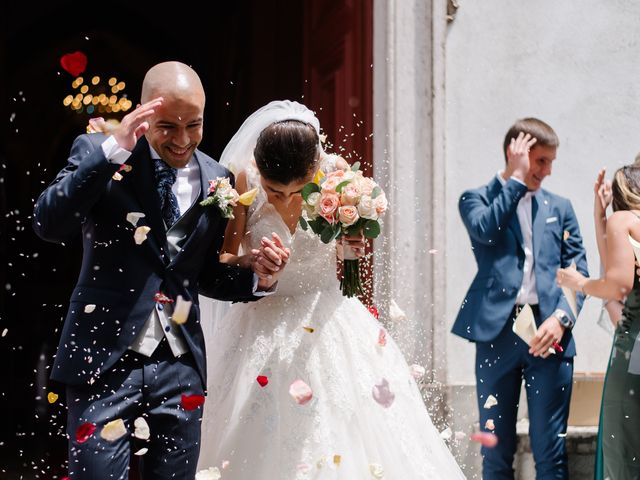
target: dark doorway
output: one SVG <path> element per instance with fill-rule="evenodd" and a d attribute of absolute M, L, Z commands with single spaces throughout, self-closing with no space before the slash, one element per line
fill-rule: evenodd
<path fill-rule="evenodd" d="M 65 400 L 63 387 L 48 380 L 48 373 L 81 259 L 79 240 L 63 246 L 46 243 L 37 238 L 30 227 L 33 201 L 64 165 L 74 136 L 85 132 L 90 113 L 74 111 L 62 102 L 73 90 L 74 77 L 61 68 L 59 58 L 65 54 L 81 50 L 88 58 L 84 82 L 98 75 L 104 84 L 110 76 L 126 83 L 120 94 L 136 104 L 144 72 L 156 62 L 175 59 L 191 65 L 201 75 L 207 95 L 204 138 L 200 149 L 217 158 L 246 115 L 273 99 L 297 99 L 317 111 L 330 142 L 349 153 L 356 150 L 370 169 L 372 120 L 372 2 L 340 0 L 311 1 L 289 0 L 212 2 L 213 14 L 204 14 L 195 3 L 183 2 L 161 11 L 160 3 L 151 8 L 140 3 L 119 1 L 98 5 L 64 1 L 39 4 L 11 2 L 4 7 L 0 51 L 0 111 L 5 127 L 0 132 L 0 288 L 0 360 L 4 377 L 0 389 L 0 478 L 63 478 L 66 474 Z M 60 396 L 53 404 L 46 399 L 49 391 Z M 122 113 L 103 115 L 121 118 Z"/>

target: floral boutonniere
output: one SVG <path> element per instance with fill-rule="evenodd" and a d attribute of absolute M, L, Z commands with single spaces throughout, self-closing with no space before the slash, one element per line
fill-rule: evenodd
<path fill-rule="evenodd" d="M 251 205 L 256 197 L 257 189 L 253 189 L 241 195 L 232 187 L 228 177 L 218 177 L 214 180 L 209 180 L 208 197 L 199 203 L 202 206 L 209 206 L 214 205 L 218 207 L 223 217 L 229 219 L 234 219 L 233 208 L 239 203 L 245 206 Z"/>

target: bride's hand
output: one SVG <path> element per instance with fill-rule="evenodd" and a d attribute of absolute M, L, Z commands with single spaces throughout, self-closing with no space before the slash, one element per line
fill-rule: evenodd
<path fill-rule="evenodd" d="M 262 288 L 269 288 L 275 283 L 287 264 L 290 256 L 290 250 L 284 246 L 283 242 L 277 234 L 272 233 L 272 240 L 265 237 L 261 238 L 261 248 L 251 250 L 254 257 L 252 264 L 252 268 L 259 278 L 259 286 Z"/>
<path fill-rule="evenodd" d="M 361 231 L 358 235 L 346 235 L 340 238 L 337 242 L 337 255 L 340 260 L 344 260 L 344 248 L 350 248 L 353 253 L 357 258 L 361 258 L 365 254 L 366 242 L 364 235 Z"/>

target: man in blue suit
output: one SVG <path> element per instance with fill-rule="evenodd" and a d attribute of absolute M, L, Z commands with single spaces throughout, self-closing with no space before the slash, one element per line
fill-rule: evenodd
<path fill-rule="evenodd" d="M 496 433 L 499 442 L 495 448 L 482 447 L 484 479 L 514 479 L 513 462 L 517 444 L 516 425 L 519 396 L 523 379 L 526 387 L 530 425 L 529 431 L 538 479 L 564 479 L 568 477 L 565 438 L 571 392 L 575 346 L 571 331 L 576 319 L 573 311 L 555 280 L 557 270 L 574 262 L 580 272 L 587 275 L 587 263 L 577 220 L 570 201 L 541 188 L 542 181 L 551 173 L 559 143 L 557 135 L 549 125 L 535 118 L 526 118 L 517 121 L 508 131 L 503 145 L 507 166 L 485 186 L 464 192 L 459 201 L 459 211 L 470 238 L 478 271 L 464 299 L 452 329 L 453 333 L 476 343 L 476 381 L 481 431 Z M 529 346 L 512 331 L 513 321 L 525 303 L 532 307 L 538 331 Z M 579 293 L 577 299 L 578 313 L 585 298 Z"/>
<path fill-rule="evenodd" d="M 289 253 L 274 242 L 257 257 L 249 257 L 245 268 L 220 263 L 219 256 L 227 220 L 219 206 L 200 204 L 209 196 L 209 181 L 232 174 L 197 148 L 202 138 L 205 95 L 199 76 L 188 66 L 178 62 L 165 62 L 152 67 L 144 77 L 141 106 L 124 117 L 118 129 L 110 137 L 99 133 L 81 135 L 75 140 L 67 164 L 37 200 L 34 213 L 34 230 L 45 240 L 61 242 L 82 232 L 83 260 L 78 281 L 73 293 L 50 377 L 67 385 L 67 393 L 70 479 L 127 479 L 132 448 L 149 448 L 142 458 L 143 479 L 194 479 L 199 452 L 200 426 L 206 381 L 205 347 L 198 305 L 198 293 L 223 300 L 250 301 L 269 292 L 277 277 L 273 264 L 284 265 Z M 146 420 L 151 435 L 135 447 L 133 433 L 141 417 Z M 181 299 L 192 303 L 187 315 L 172 315 Z M 106 424 L 125 425 L 127 431 L 110 435 Z"/>

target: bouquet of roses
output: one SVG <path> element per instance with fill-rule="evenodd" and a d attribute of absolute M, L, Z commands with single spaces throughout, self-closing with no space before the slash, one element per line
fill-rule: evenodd
<path fill-rule="evenodd" d="M 380 234 L 381 228 L 380 220 L 386 211 L 388 203 L 384 192 L 372 178 L 363 176 L 360 165 L 358 161 L 348 171 L 336 170 L 326 175 L 319 170 L 313 181 L 305 185 L 301 192 L 303 200 L 303 214 L 300 218 L 300 224 L 304 230 L 310 229 L 319 236 L 322 242 L 329 243 L 345 235 L 357 235 L 362 231 L 367 238 L 375 238 Z M 340 288 L 345 296 L 351 297 L 363 294 L 359 271 L 359 261 L 349 248 L 344 248 L 344 270 Z"/>

